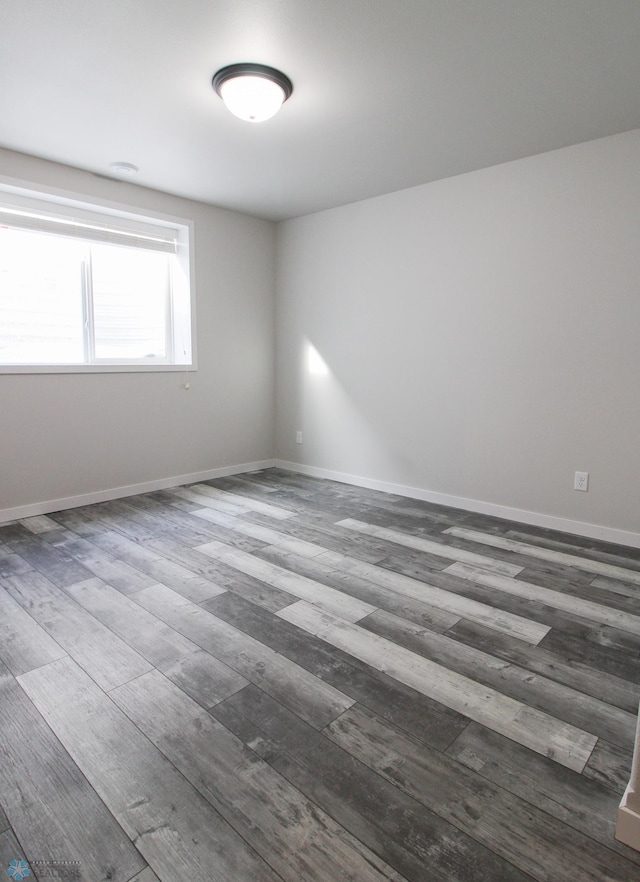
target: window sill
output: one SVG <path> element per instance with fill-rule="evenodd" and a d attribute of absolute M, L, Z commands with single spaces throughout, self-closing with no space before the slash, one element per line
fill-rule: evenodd
<path fill-rule="evenodd" d="M 27 374 L 55 374 L 86 373 L 90 374 L 101 373 L 137 373 L 160 372 L 193 372 L 197 370 L 197 365 L 193 363 L 189 364 L 146 364 L 125 363 L 121 364 L 50 364 L 34 365 L 0 365 L 0 375 Z"/>

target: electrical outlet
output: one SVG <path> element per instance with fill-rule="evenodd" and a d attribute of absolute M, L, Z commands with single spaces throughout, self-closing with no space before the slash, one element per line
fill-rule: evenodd
<path fill-rule="evenodd" d="M 589 476 L 589 472 L 576 471 L 574 479 L 574 489 L 580 491 L 588 492 Z"/>
<path fill-rule="evenodd" d="M 302 444 L 303 442 L 303 434 L 301 430 L 297 430 L 299 431 L 296 431 L 296 443 L 298 444 Z"/>

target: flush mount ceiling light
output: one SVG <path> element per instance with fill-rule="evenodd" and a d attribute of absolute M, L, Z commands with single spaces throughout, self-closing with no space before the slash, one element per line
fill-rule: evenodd
<path fill-rule="evenodd" d="M 264 65 L 249 63 L 240 63 L 227 66 L 219 70 L 214 76 L 212 82 L 213 87 L 231 113 L 243 120 L 251 122 L 261 122 L 273 117 L 282 105 L 292 94 L 293 86 L 289 78 L 278 70 Z"/>

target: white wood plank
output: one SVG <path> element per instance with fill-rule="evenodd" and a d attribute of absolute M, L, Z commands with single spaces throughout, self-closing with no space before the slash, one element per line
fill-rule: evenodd
<path fill-rule="evenodd" d="M 221 542 L 214 541 L 197 546 L 197 550 L 242 572 L 336 614 L 350 621 L 356 621 L 375 611 L 376 607 L 349 595 L 256 557 L 239 549 L 230 547 Z"/>
<path fill-rule="evenodd" d="M 145 608 L 161 618 L 184 635 L 317 728 L 321 728 L 353 704 L 354 700 L 293 662 L 199 606 L 191 603 L 162 584 L 138 593 L 132 597 Z"/>
<path fill-rule="evenodd" d="M 211 523 L 231 529 L 235 528 L 239 521 L 239 516 L 218 510 L 208 506 L 200 509 L 189 511 L 189 516 L 195 516 Z"/>
<path fill-rule="evenodd" d="M 640 617 L 615 609 L 603 606 L 587 600 L 530 583 L 495 574 L 482 568 L 460 563 L 456 563 L 447 568 L 443 572 L 529 600 L 542 603 L 546 605 L 598 623 L 608 625 L 623 631 L 640 636 Z"/>
<path fill-rule="evenodd" d="M 340 570 L 346 571 L 403 595 L 477 622 L 487 627 L 534 645 L 538 644 L 550 630 L 548 626 L 496 608 L 407 576 L 334 552 L 327 552 L 316 558 L 321 562 Z"/>
<path fill-rule="evenodd" d="M 113 700 L 230 824 L 286 882 L 309 880 L 316 882 L 335 882 L 340 879 L 365 879 L 369 882 L 399 882 L 402 878 L 241 741 L 157 672 L 152 672 L 110 693 Z"/>
<path fill-rule="evenodd" d="M 490 653 L 477 649 L 445 635 L 436 633 L 381 610 L 364 620 L 363 626 L 375 633 L 475 681 L 481 682 L 528 705 L 542 709 L 551 715 L 582 728 L 588 728 L 590 732 L 615 744 L 628 747 L 633 744 L 636 728 L 636 715 L 620 709 L 571 687 L 496 657 Z"/>
<path fill-rule="evenodd" d="M 162 882 L 177 880 L 200 882 L 278 882 L 277 876 L 127 717 L 71 659 L 64 659 L 23 675 L 20 683 L 101 798 Z"/>
<path fill-rule="evenodd" d="M 234 515 L 240 515 L 255 511 L 278 520 L 284 520 L 294 516 L 292 512 L 267 503 L 263 503 L 253 499 L 222 491 L 204 484 L 197 484 L 186 487 L 173 488 L 167 492 L 171 495 L 223 513 Z"/>
<path fill-rule="evenodd" d="M 212 499 L 230 503 L 237 505 L 246 510 L 263 514 L 278 520 L 284 520 L 295 516 L 295 512 L 256 499 L 250 496 L 246 496 L 215 488 L 207 484 L 201 483 L 192 486 L 197 492 L 202 493 Z"/>
<path fill-rule="evenodd" d="M 573 567 L 580 570 L 640 585 L 640 571 L 634 570 L 572 554 L 558 551 L 512 539 L 476 531 L 461 527 L 452 527 L 445 530 L 444 533 L 471 541 L 521 554 L 555 563 L 560 565 Z"/>
<path fill-rule="evenodd" d="M 209 507 L 214 510 L 219 512 L 238 516 L 249 512 L 249 508 L 226 500 L 217 499 L 203 492 L 197 490 L 192 487 L 178 487 L 165 491 L 170 495 L 205 507 Z"/>
<path fill-rule="evenodd" d="M 354 519 L 344 519 L 336 523 L 336 525 L 413 549 L 426 552 L 447 559 L 483 566 L 490 570 L 507 575 L 516 575 L 522 571 L 523 567 L 438 542 L 392 529 L 370 524 Z"/>
<path fill-rule="evenodd" d="M 582 771 L 597 741 L 596 736 L 528 707 L 517 701 L 413 653 L 356 625 L 339 619 L 301 601 L 278 612 L 278 616 L 352 655 L 423 694 L 509 738 L 578 772 Z"/>
<path fill-rule="evenodd" d="M 263 541 L 269 545 L 273 545 L 280 549 L 305 557 L 312 558 L 324 553 L 327 549 L 323 546 L 294 537 L 260 524 L 255 524 L 230 515 L 208 509 L 202 509 L 189 513 L 214 523 L 227 527 L 243 535 Z"/>
<path fill-rule="evenodd" d="M 56 530 L 61 530 L 62 528 L 60 524 L 45 515 L 40 515 L 18 520 L 18 522 L 33 534 L 39 534 Z"/>

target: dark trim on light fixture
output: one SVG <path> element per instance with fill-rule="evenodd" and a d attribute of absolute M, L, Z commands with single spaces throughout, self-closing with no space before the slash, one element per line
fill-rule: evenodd
<path fill-rule="evenodd" d="M 250 63 L 237 63 L 222 68 L 215 73 L 212 80 L 212 85 L 217 94 L 222 97 L 220 89 L 227 80 L 245 75 L 262 77 L 275 83 L 282 88 L 284 95 L 283 103 L 290 97 L 293 91 L 293 85 L 290 79 L 282 72 L 274 68 L 260 64 Z"/>

